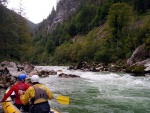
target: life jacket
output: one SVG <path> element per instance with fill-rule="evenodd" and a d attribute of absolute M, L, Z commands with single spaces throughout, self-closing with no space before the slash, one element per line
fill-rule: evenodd
<path fill-rule="evenodd" d="M 35 91 L 35 96 L 30 100 L 34 103 L 32 104 L 37 104 L 45 102 L 47 102 L 48 98 L 48 96 L 45 90 L 42 89 L 35 86 L 33 86 L 33 87 Z"/>

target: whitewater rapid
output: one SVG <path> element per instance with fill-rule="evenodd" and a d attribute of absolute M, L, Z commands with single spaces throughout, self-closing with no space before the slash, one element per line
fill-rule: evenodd
<path fill-rule="evenodd" d="M 122 73 L 100 72 L 88 72 L 77 70 L 68 70 L 68 66 L 36 66 L 37 69 L 43 68 L 41 69 L 46 70 L 53 70 L 57 71 L 57 75 L 49 75 L 48 77 L 44 78 L 40 78 L 40 83 L 41 83 L 47 86 L 53 94 L 55 98 L 60 95 L 62 95 L 66 96 L 70 98 L 70 103 L 67 105 L 63 105 L 58 102 L 54 99 L 50 101 L 49 102 L 52 108 L 56 109 L 57 110 L 61 112 L 59 113 L 150 113 L 150 77 L 139 77 L 131 76 L 130 74 L 126 73 Z M 74 74 L 79 76 L 82 78 L 60 78 L 57 76 L 61 73 L 70 74 Z M 0 93 L 1 99 L 5 90 L 0 90 Z"/>
<path fill-rule="evenodd" d="M 68 70 L 68 67 L 62 66 L 43 66 L 45 67 L 40 67 L 40 68 L 52 70 L 58 71 L 57 75 L 49 75 L 49 78 L 45 78 L 41 79 L 41 82 L 46 83 L 47 86 L 51 89 L 55 96 L 60 95 L 67 95 L 70 99 L 71 100 L 69 105 L 67 106 L 62 105 L 58 105 L 58 103 L 52 102 L 53 105 L 58 109 L 65 113 L 65 112 L 70 113 L 150 113 L 150 107 L 149 109 L 150 103 L 150 77 L 135 77 L 130 75 L 130 74 L 125 73 L 121 73 L 99 72 L 86 72 L 78 70 Z M 58 75 L 61 73 L 70 74 L 74 74 L 79 76 L 82 78 L 59 78 Z M 62 70 L 62 72 L 60 72 L 57 70 Z"/>

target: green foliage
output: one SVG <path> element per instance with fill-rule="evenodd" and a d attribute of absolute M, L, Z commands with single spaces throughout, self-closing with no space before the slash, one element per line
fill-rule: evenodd
<path fill-rule="evenodd" d="M 150 23 L 150 15 L 143 19 L 143 21 L 144 21 L 140 29 L 138 34 L 139 42 L 143 42 L 142 43 L 146 42 L 147 38 L 148 40 L 150 36 L 150 24 L 147 23 Z"/>
<path fill-rule="evenodd" d="M 51 20 L 54 19 L 55 15 L 56 17 L 56 12 L 53 6 L 51 13 L 48 18 L 49 19 Z"/>
<path fill-rule="evenodd" d="M 137 73 L 142 74 L 143 73 L 144 75 L 144 70 L 146 67 L 142 65 L 133 65 L 126 68 L 126 70 L 127 72 L 132 73 Z"/>
<path fill-rule="evenodd" d="M 97 51 L 94 56 L 95 61 L 105 63 L 111 62 L 109 61 L 110 59 L 110 55 L 106 50 L 105 48 L 105 50 Z"/>
<path fill-rule="evenodd" d="M 86 6 L 82 8 L 75 18 L 75 20 L 77 32 L 81 32 L 85 33 L 89 28 L 88 27 L 88 23 L 90 23 L 93 18 L 94 12 L 92 11 L 96 10 L 91 6 Z"/>
<path fill-rule="evenodd" d="M 10 59 L 11 60 L 15 60 L 22 61 L 29 60 L 30 57 L 32 53 L 32 47 L 31 43 L 32 41 L 30 36 L 30 32 L 29 32 L 24 19 L 15 13 L 9 10 L 2 6 L 0 6 L 0 13 L 1 11 L 0 18 L 1 18 L 0 21 L 0 44 L 1 42 L 0 49 L 1 54 L 0 56 L 1 60 L 6 60 Z"/>
<path fill-rule="evenodd" d="M 146 10 L 147 12 L 149 8 L 150 10 L 150 1 L 148 0 L 133 0 L 133 4 L 134 8 L 137 12 L 141 14 L 146 12 Z"/>
<path fill-rule="evenodd" d="M 102 19 L 106 19 L 106 18 L 108 14 L 109 9 L 111 5 L 111 1 L 109 0 L 104 0 L 104 3 L 101 10 L 100 15 L 101 20 Z"/>
<path fill-rule="evenodd" d="M 71 45 L 71 50 L 70 57 L 70 61 L 73 62 L 77 63 L 78 61 L 78 56 L 77 56 L 80 49 L 81 51 L 81 44 L 79 43 L 75 43 Z"/>
<path fill-rule="evenodd" d="M 46 47 L 47 53 L 53 53 L 56 47 L 55 48 L 55 44 L 52 40 L 48 40 Z"/>
<path fill-rule="evenodd" d="M 114 35 L 118 35 L 119 33 L 120 32 L 123 30 L 123 27 L 127 26 L 127 25 L 130 20 L 130 18 L 129 18 L 131 15 L 131 7 L 129 6 L 125 3 L 117 3 L 113 5 L 110 7 L 110 8 L 108 16 L 108 21 L 107 21 L 109 25 L 110 28 L 112 28 L 112 32 L 114 33 L 118 33 L 118 34 L 114 34 Z"/>
<path fill-rule="evenodd" d="M 77 34 L 76 27 L 72 21 L 68 26 L 68 32 L 70 36 L 75 36 Z"/>
<path fill-rule="evenodd" d="M 51 23 L 55 17 L 58 12 L 53 9 L 48 18 L 49 20 L 45 20 L 40 24 L 38 29 L 36 32 L 37 34 L 34 40 L 34 49 L 33 62 L 40 63 L 66 64 L 71 62 L 76 63 L 82 61 L 94 61 L 106 63 L 111 62 L 120 62 L 130 57 L 134 50 L 140 45 L 144 44 L 145 48 L 149 49 L 149 40 L 150 36 L 149 31 L 149 16 L 146 17 L 147 13 L 145 13 L 149 8 L 150 4 L 148 0 L 141 1 L 139 0 L 103 0 L 105 1 L 99 0 L 84 0 L 80 1 L 81 5 L 79 7 L 73 15 L 68 17 L 69 19 L 59 24 L 48 34 L 47 29 L 47 25 Z M 60 9 L 64 4 L 70 7 L 70 1 L 60 1 L 59 6 L 58 4 L 57 9 Z M 142 17 L 139 13 L 144 15 Z M 142 4 L 136 4 L 140 2 Z M 107 27 L 107 29 L 103 29 Z M 39 56 L 38 58 L 35 56 Z"/>
<path fill-rule="evenodd" d="M 82 47 L 78 52 L 78 57 L 77 55 L 78 61 L 90 61 L 94 58 L 94 54 L 96 50 L 96 44 L 97 46 L 96 42 L 92 42 L 91 44 L 91 41 L 87 41 L 89 40 L 82 42 Z"/>
<path fill-rule="evenodd" d="M 127 30 L 126 28 L 129 24 L 131 13 L 131 7 L 129 6 L 125 3 L 117 3 L 113 5 L 110 8 L 109 13 L 107 19 L 108 17 L 107 23 L 108 23 L 111 34 L 111 38 L 109 39 L 110 45 L 110 46 L 113 50 L 112 51 L 113 56 L 112 59 L 115 60 L 118 58 L 125 58 L 125 56 L 126 56 L 124 52 L 127 52 L 123 49 L 127 49 L 123 47 L 125 46 L 124 45 L 126 41 L 126 36 L 125 38 L 126 34 L 125 36 Z"/>
<path fill-rule="evenodd" d="M 61 63 L 59 62 L 64 63 L 70 61 L 70 59 L 71 47 L 70 49 L 71 45 L 69 44 L 64 44 L 62 45 L 56 49 L 54 56 L 54 60 L 58 62 L 56 63 Z"/>

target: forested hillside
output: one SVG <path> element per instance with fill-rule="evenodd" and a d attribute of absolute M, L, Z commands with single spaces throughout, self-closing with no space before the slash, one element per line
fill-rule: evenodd
<path fill-rule="evenodd" d="M 143 45 L 145 49 L 149 51 L 150 49 L 150 0 L 60 0 L 57 5 L 57 8 L 52 10 L 50 15 L 44 20 L 36 27 L 34 32 L 28 27 L 25 19 L 20 16 L 12 11 L 7 9 L 3 3 L 5 3 L 5 0 L 0 0 L 0 43 L 1 41 L 0 50 L 1 54 L 0 56 L 1 60 L 5 60 L 28 61 L 32 63 L 41 65 L 45 64 L 55 65 L 70 64 L 77 63 L 83 61 L 93 62 L 112 63 L 122 63 L 122 61 L 126 61 L 132 54 L 135 49 L 141 45 Z"/>
<path fill-rule="evenodd" d="M 20 15 L 6 8 L 5 3 L 6 5 L 6 0 L 2 1 L 0 1 L 0 59 L 1 61 L 6 60 L 22 61 L 28 61 L 30 60 L 33 49 L 32 42 L 32 33 L 28 30 L 31 30 L 27 24 L 27 20 L 25 19 Z M 34 25 L 33 23 L 32 25 Z"/>
<path fill-rule="evenodd" d="M 47 19 L 40 23 L 39 27 L 36 31 L 36 37 L 34 40 L 34 52 L 33 63 L 53 64 L 57 64 L 76 63 L 81 61 L 96 62 L 111 63 L 109 62 L 119 63 L 123 61 L 128 59 L 136 48 L 141 45 L 144 45 L 145 49 L 150 50 L 150 23 L 150 6 L 150 0 L 85 0 L 60 0 L 55 11 L 54 8 L 51 13 Z M 72 11 L 72 14 L 69 13 Z M 72 8 L 68 6 L 74 7 Z"/>

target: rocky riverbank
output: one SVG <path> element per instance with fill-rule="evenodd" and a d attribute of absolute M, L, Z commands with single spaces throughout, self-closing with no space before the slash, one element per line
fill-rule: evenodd
<path fill-rule="evenodd" d="M 39 75 L 41 77 L 47 77 L 48 75 L 52 75 L 57 74 L 57 72 L 53 70 L 49 70 L 37 69 L 32 64 L 25 62 L 27 63 L 22 64 L 18 64 L 14 62 L 6 61 L 2 62 L 0 64 L 0 88 L 7 88 L 7 87 L 12 85 L 13 84 L 17 81 L 17 76 L 22 73 L 26 74 L 27 76 L 27 78 L 28 78 L 35 74 Z M 27 79 L 28 81 L 26 82 L 30 82 L 30 79 Z"/>
<path fill-rule="evenodd" d="M 7 88 L 7 87 L 12 85 L 13 84 L 17 81 L 17 76 L 22 73 L 26 74 L 27 76 L 27 82 L 31 83 L 30 82 L 30 78 L 31 76 L 37 74 L 35 75 L 39 75 L 42 79 L 44 77 L 48 77 L 50 75 L 54 75 L 58 74 L 58 77 L 61 78 L 80 78 L 80 76 L 71 74 L 66 74 L 61 71 L 63 70 L 56 70 L 58 71 L 52 70 L 47 70 L 40 68 L 35 68 L 37 67 L 27 62 L 22 64 L 19 64 L 14 62 L 6 61 L 5 61 L 0 63 L 0 88 Z"/>
<path fill-rule="evenodd" d="M 145 50 L 144 46 L 142 45 L 141 45 L 134 51 L 130 58 L 125 61 L 120 65 L 118 65 L 111 63 L 112 64 L 94 63 L 90 64 L 84 61 L 75 66 L 70 66 L 69 69 L 88 71 L 97 72 L 105 71 L 112 72 L 123 72 L 130 73 L 135 76 L 150 76 L 150 50 Z M 41 77 L 46 77 L 49 75 L 53 75 L 57 74 L 57 71 L 51 70 L 43 70 L 42 68 L 40 69 L 35 68 L 35 66 L 27 62 L 20 64 L 13 62 L 7 61 L 5 61 L 0 63 L 0 88 L 6 88 L 11 85 L 17 81 L 17 76 L 22 73 L 28 74 L 27 75 L 29 79 L 31 76 L 36 74 L 40 76 Z M 81 76 L 69 74 L 66 74 L 62 72 L 62 73 L 59 74 L 58 77 L 63 78 L 78 78 Z M 27 80 L 30 82 L 30 79 Z"/>
<path fill-rule="evenodd" d="M 119 65 L 111 63 L 110 64 L 98 63 L 94 63 L 90 64 L 90 63 L 84 61 L 79 63 L 78 65 L 74 66 L 70 66 L 69 69 L 72 69 L 77 70 L 77 69 L 85 71 L 99 72 L 103 71 L 114 72 L 123 72 L 130 73 L 134 76 L 150 76 L 150 50 L 146 50 L 143 45 L 142 45 L 138 47 L 133 53 L 130 58 L 125 61 Z"/>

